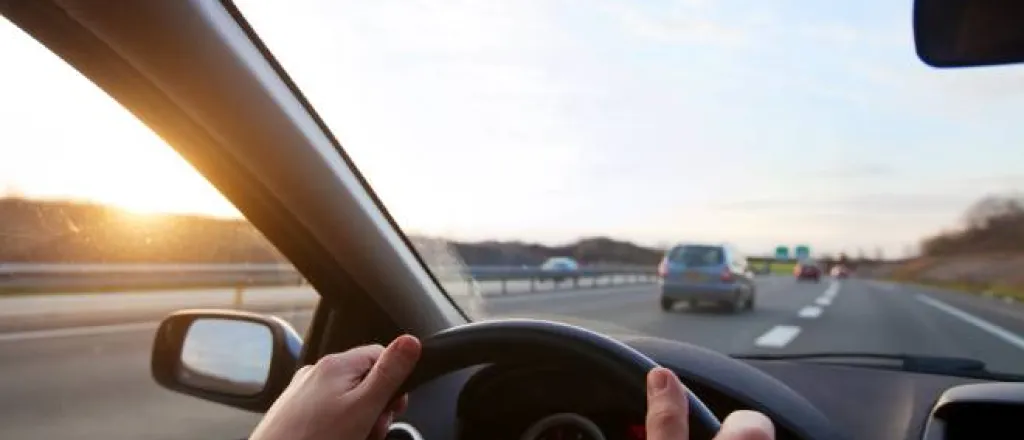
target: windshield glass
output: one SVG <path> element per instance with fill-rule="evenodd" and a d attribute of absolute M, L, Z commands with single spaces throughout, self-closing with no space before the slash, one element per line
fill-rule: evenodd
<path fill-rule="evenodd" d="M 633 333 L 678 339 L 726 353 L 863 352 L 960 356 L 982 360 L 993 370 L 1024 373 L 1024 276 L 1024 180 L 1023 67 L 934 70 L 917 59 L 911 34 L 912 1 L 762 2 L 653 0 L 648 2 L 586 1 L 443 2 L 308 0 L 273 2 L 245 0 L 237 6 L 329 126 L 403 230 L 414 240 L 441 240 L 446 248 L 444 262 L 424 253 L 428 267 L 438 274 L 456 260 L 474 280 L 470 293 L 442 281 L 454 300 L 476 319 L 516 316 L 555 319 L 613 333 Z M 665 256 L 692 266 L 735 258 L 708 247 L 686 247 L 667 253 L 678 242 L 735 244 L 737 258 L 722 269 L 699 271 L 662 264 Z M 580 269 L 570 274 L 542 270 L 543 263 L 556 255 L 574 257 Z M 804 258 L 819 261 L 820 277 L 793 270 Z M 831 268 L 842 253 L 850 275 L 834 279 Z"/>

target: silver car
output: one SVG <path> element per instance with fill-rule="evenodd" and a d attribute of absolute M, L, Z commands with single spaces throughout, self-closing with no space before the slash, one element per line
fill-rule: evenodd
<path fill-rule="evenodd" d="M 733 312 L 754 309 L 756 287 L 750 271 L 748 270 L 746 258 L 730 245 L 718 244 L 681 244 L 673 247 L 667 251 L 659 266 L 660 305 L 664 311 L 671 310 L 677 302 L 686 302 L 692 307 L 704 302 L 710 302 L 727 306 Z"/>

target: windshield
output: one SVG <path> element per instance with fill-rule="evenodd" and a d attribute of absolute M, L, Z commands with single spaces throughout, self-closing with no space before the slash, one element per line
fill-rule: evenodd
<path fill-rule="evenodd" d="M 408 237 L 446 242 L 445 264 L 424 253 L 427 266 L 439 274 L 454 258 L 475 278 L 473 292 L 455 292 L 454 283 L 442 282 L 454 300 L 476 319 L 522 316 L 560 320 L 611 333 L 634 333 L 677 339 L 727 353 L 861 352 L 958 356 L 981 360 L 994 370 L 1024 373 L 1024 309 L 1016 301 L 1024 292 L 1024 147 L 1024 123 L 1024 67 L 934 70 L 916 58 L 911 28 L 912 1 L 762 2 L 656 0 L 647 2 L 588 1 L 440 2 L 305 0 L 284 2 L 238 1 L 239 9 L 316 108 Z M 670 248 L 676 243 L 734 243 L 737 251 L 728 271 L 661 267 L 663 257 L 689 265 L 713 264 L 734 255 L 709 247 Z M 794 272 L 795 262 L 812 258 L 828 269 L 840 253 L 848 256 L 849 277 Z M 548 258 L 569 256 L 580 264 L 573 274 L 540 270 Z"/>

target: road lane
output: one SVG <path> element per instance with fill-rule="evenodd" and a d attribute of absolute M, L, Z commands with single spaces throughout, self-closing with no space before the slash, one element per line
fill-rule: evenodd
<path fill-rule="evenodd" d="M 245 438 L 260 416 L 170 392 L 156 385 L 149 373 L 149 358 L 154 330 L 139 329 L 98 335 L 60 337 L 41 340 L 0 341 L 0 438 L 21 439 L 49 439 L 60 438 L 103 439 L 120 438 L 153 439 L 210 438 L 233 439 Z M 311 315 L 285 315 L 301 332 L 306 330 Z"/>
<path fill-rule="evenodd" d="M 754 310 L 732 314 L 713 307 L 699 307 L 693 311 L 680 304 L 671 312 L 663 312 L 659 307 L 657 286 L 641 286 L 605 292 L 596 291 L 593 296 L 570 299 L 552 295 L 535 295 L 528 301 L 488 302 L 485 311 L 489 317 L 527 317 L 549 319 L 578 325 L 608 334 L 643 334 L 685 341 L 727 353 L 741 353 L 750 351 L 756 338 L 768 330 L 776 323 L 796 315 L 800 308 L 809 303 L 828 287 L 825 283 L 799 283 L 787 277 L 767 276 L 758 279 L 757 302 Z"/>
<path fill-rule="evenodd" d="M 517 316 L 560 320 L 611 333 L 640 333 L 690 342 L 727 353 L 780 353 L 858 351 L 966 356 L 981 359 L 996 369 L 1022 369 L 1024 352 L 976 326 L 917 299 L 920 294 L 938 300 L 1020 335 L 1024 321 L 1011 319 L 1018 309 L 997 306 L 998 302 L 935 290 L 861 280 L 848 280 L 841 282 L 799 283 L 786 276 L 759 277 L 757 305 L 753 311 L 732 314 L 711 308 L 692 310 L 682 306 L 668 313 L 660 310 L 656 286 L 627 286 L 514 295 L 491 295 L 476 304 L 476 310 L 490 318 Z M 167 439 L 174 438 L 243 438 L 257 421 L 258 416 L 164 391 L 150 379 L 148 367 L 152 328 L 139 328 L 96 334 L 84 333 L 24 340 L 0 338 L 0 438 L 45 439 L 71 437 L 87 440 L 117 438 Z M 309 316 L 289 310 L 282 314 L 304 330 Z"/>
<path fill-rule="evenodd" d="M 850 279 L 841 282 L 834 296 L 816 319 L 801 319 L 798 315 L 779 325 L 800 326 L 802 332 L 783 348 L 758 347 L 757 352 L 774 353 L 850 352 L 902 354 L 965 357 L 984 361 L 992 371 L 1018 372 L 1024 371 L 1024 350 L 977 326 L 928 303 L 936 301 L 949 301 L 945 307 L 957 310 L 967 309 L 976 310 L 981 299 L 961 294 L 906 285 L 890 285 L 864 280 Z M 1013 322 L 1013 330 L 998 327 L 1020 337 L 1024 328 L 1024 320 Z"/>

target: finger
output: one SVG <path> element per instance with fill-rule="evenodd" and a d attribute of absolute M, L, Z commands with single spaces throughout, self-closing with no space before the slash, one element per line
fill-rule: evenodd
<path fill-rule="evenodd" d="M 387 410 L 392 412 L 393 414 L 398 415 L 402 414 L 407 409 L 409 396 L 406 394 L 392 400 Z"/>
<path fill-rule="evenodd" d="M 387 432 L 391 424 L 393 417 L 388 411 L 379 416 L 370 431 L 368 438 L 372 440 L 383 440 L 386 438 Z"/>
<path fill-rule="evenodd" d="M 732 412 L 723 422 L 720 430 L 713 440 L 773 440 L 775 436 L 774 427 L 770 419 L 758 412 L 743 410 Z"/>
<path fill-rule="evenodd" d="M 413 369 L 419 357 L 421 349 L 420 343 L 414 336 L 404 335 L 397 338 L 385 349 L 357 389 L 367 399 L 366 403 L 377 411 L 381 411 L 394 395 Z"/>
<path fill-rule="evenodd" d="M 651 370 L 647 376 L 647 413 L 645 422 L 647 439 L 652 440 L 688 440 L 688 403 L 686 399 L 686 391 L 674 373 L 667 369 L 659 367 Z"/>
<path fill-rule="evenodd" d="M 312 370 L 312 374 L 321 375 L 343 385 L 344 391 L 354 388 L 370 370 L 384 352 L 384 348 L 380 345 L 364 345 L 343 352 L 330 354 L 319 359 Z"/>

